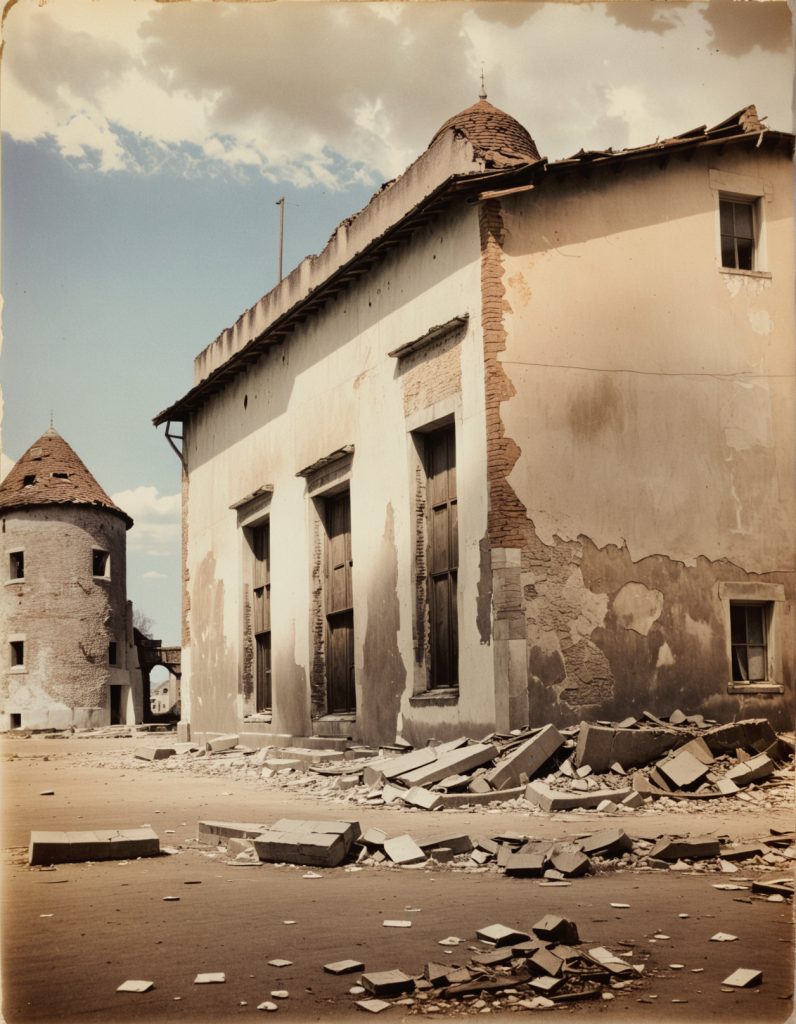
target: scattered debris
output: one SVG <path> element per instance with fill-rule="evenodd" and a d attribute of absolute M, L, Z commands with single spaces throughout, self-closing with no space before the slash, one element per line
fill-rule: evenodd
<path fill-rule="evenodd" d="M 126 980 L 116 988 L 116 992 L 128 992 L 143 993 L 151 990 L 155 987 L 154 982 L 145 980 Z"/>
<path fill-rule="evenodd" d="M 208 984 L 225 983 L 226 980 L 224 972 L 212 972 L 210 973 L 201 973 L 197 974 L 194 980 L 194 984 Z"/>
<path fill-rule="evenodd" d="M 752 969 L 739 968 L 721 983 L 726 986 L 743 988 L 756 986 L 762 983 L 763 976 L 761 971 Z"/>

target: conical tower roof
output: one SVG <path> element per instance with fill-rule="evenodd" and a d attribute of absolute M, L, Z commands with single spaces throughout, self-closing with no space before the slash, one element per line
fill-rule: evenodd
<path fill-rule="evenodd" d="M 504 163 L 538 161 L 541 157 L 530 134 L 517 120 L 487 101 L 483 92 L 478 102 L 448 119 L 435 134 L 428 146 L 432 146 L 446 131 L 451 130 L 463 136 L 468 140 L 479 155 L 496 154 Z"/>
<path fill-rule="evenodd" d="M 103 508 L 121 517 L 129 530 L 134 521 L 111 500 L 69 444 L 51 427 L 22 455 L 0 485 L 0 512 L 50 505 L 71 505 Z"/>

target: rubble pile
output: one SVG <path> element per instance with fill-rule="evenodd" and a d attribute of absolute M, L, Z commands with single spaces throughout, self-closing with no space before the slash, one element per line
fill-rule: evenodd
<path fill-rule="evenodd" d="M 371 867 L 420 866 L 472 872 L 495 871 L 514 878 L 533 878 L 548 886 L 570 884 L 565 880 L 620 869 L 737 872 L 741 863 L 745 870 L 784 870 L 796 857 L 796 833 L 772 829 L 768 836 L 756 843 L 734 844 L 728 838 L 663 836 L 654 840 L 633 838 L 620 828 L 609 828 L 551 841 L 503 831 L 485 839 L 459 833 L 420 842 L 407 833 L 391 836 L 378 827 L 362 831 L 358 822 L 350 820 L 320 821 L 281 819 L 273 824 L 213 821 L 198 822 L 196 844 L 222 847 L 229 862 L 255 864 L 261 862 L 335 868 L 345 863 Z M 765 894 L 791 897 L 794 886 L 777 880 Z"/>
<path fill-rule="evenodd" d="M 576 923 L 547 913 L 526 933 L 497 923 L 478 929 L 475 935 L 481 946 L 468 946 L 472 956 L 462 963 L 427 961 L 421 973 L 411 976 L 397 969 L 362 973 L 359 986 L 349 990 L 354 994 L 366 993 L 371 997 L 355 1002 L 360 1009 L 377 1012 L 396 1004 L 415 1014 L 486 1012 L 497 1009 L 522 1011 L 549 1008 L 561 1003 L 595 999 L 611 1000 L 617 991 L 639 987 L 645 963 L 634 964 L 604 947 L 581 942 Z M 440 940 L 442 946 L 456 946 L 466 941 L 453 936 Z M 638 959 L 646 959 L 650 954 L 643 952 Z"/>

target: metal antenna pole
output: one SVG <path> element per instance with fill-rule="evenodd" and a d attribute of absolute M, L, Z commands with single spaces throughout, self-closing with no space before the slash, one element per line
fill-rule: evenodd
<path fill-rule="evenodd" d="M 283 196 L 277 201 L 275 205 L 280 206 L 280 230 L 278 254 L 278 279 L 280 283 L 283 278 L 283 249 L 284 227 L 285 197 Z"/>

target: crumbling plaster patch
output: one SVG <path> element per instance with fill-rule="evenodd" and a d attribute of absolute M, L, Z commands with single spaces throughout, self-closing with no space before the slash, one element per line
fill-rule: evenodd
<path fill-rule="evenodd" d="M 623 628 L 633 630 L 646 637 L 653 623 L 659 618 L 664 604 L 663 594 L 657 590 L 651 590 L 641 583 L 631 581 L 627 583 L 618 591 L 613 600 L 613 611 L 618 623 Z"/>

